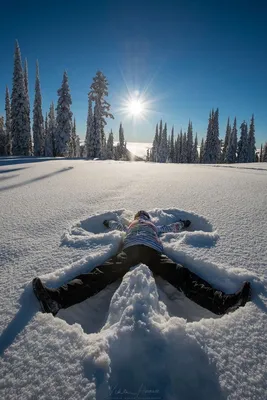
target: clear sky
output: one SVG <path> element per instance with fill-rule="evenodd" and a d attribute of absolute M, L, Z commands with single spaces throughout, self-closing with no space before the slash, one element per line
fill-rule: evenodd
<path fill-rule="evenodd" d="M 267 3 L 263 1 L 229 0 L 218 1 L 194 0 L 150 0 L 46 1 L 9 0 L 1 3 L 0 45 L 0 114 L 4 114 L 4 97 L 6 84 L 11 91 L 14 44 L 18 38 L 23 58 L 28 58 L 31 102 L 34 94 L 35 60 L 39 60 L 44 113 L 48 110 L 50 101 L 57 101 L 57 90 L 61 84 L 64 68 L 68 73 L 73 103 L 72 110 L 76 118 L 79 136 L 84 139 L 87 113 L 87 94 L 96 70 L 100 68 L 109 80 L 109 100 L 116 120 L 108 122 L 107 130 L 112 127 L 117 136 L 119 123 L 123 121 L 126 139 L 130 141 L 148 142 L 153 140 L 155 123 L 161 118 L 168 123 L 169 131 L 173 124 L 176 132 L 187 128 L 188 120 L 192 119 L 194 131 L 198 132 L 200 138 L 206 134 L 207 122 L 210 109 L 220 107 L 220 136 L 223 138 L 228 115 L 232 120 L 236 115 L 239 126 L 244 119 L 249 122 L 252 112 L 255 116 L 257 145 L 267 140 Z M 136 119 L 135 123 L 120 111 L 128 92 L 144 92 L 150 109 L 146 116 L 146 120 Z"/>

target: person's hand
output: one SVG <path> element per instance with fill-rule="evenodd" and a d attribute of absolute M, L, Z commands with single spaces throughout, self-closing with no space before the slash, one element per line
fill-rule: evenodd
<path fill-rule="evenodd" d="M 190 220 L 181 220 L 179 221 L 183 222 L 184 226 L 184 228 L 188 228 L 190 226 L 191 222 Z"/>
<path fill-rule="evenodd" d="M 106 228 L 109 228 L 109 221 L 108 220 L 104 220 L 103 223 Z"/>

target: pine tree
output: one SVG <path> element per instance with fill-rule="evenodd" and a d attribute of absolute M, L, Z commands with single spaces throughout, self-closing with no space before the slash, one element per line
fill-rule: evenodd
<path fill-rule="evenodd" d="M 8 87 L 6 87 L 5 106 L 6 117 L 5 120 L 5 128 L 6 148 L 6 155 L 10 156 L 12 153 L 12 147 L 11 128 L 11 109 L 9 93 Z"/>
<path fill-rule="evenodd" d="M 225 137 L 224 144 L 223 148 L 221 161 L 224 163 L 226 162 L 226 156 L 227 150 L 229 143 L 231 135 L 231 129 L 230 120 L 228 116 L 226 131 Z"/>
<path fill-rule="evenodd" d="M 254 115 L 252 115 L 252 116 L 249 129 L 248 140 L 248 162 L 255 162 L 256 158 L 256 154 L 255 137 L 255 128 L 254 119 Z"/>
<path fill-rule="evenodd" d="M 175 153 L 174 136 L 174 127 L 172 127 L 171 135 L 170 140 L 170 151 L 169 162 L 174 163 L 175 161 Z"/>
<path fill-rule="evenodd" d="M 179 163 L 185 162 L 182 160 L 183 156 L 182 158 L 183 150 L 183 133 L 181 128 L 179 138 Z"/>
<path fill-rule="evenodd" d="M 125 153 L 125 145 L 124 130 L 122 126 L 122 123 L 120 123 L 119 132 L 119 144 L 118 153 L 119 159 L 123 159 L 124 158 L 126 154 Z"/>
<path fill-rule="evenodd" d="M 30 138 L 31 136 L 31 130 L 30 111 L 30 104 L 29 93 L 29 89 L 28 70 L 28 66 L 27 59 L 25 59 L 24 68 L 24 73 L 23 71 L 24 77 L 25 91 L 26 95 L 27 113 L 27 131 L 29 132 Z M 31 154 L 32 152 L 32 140 L 30 144 L 31 148 Z"/>
<path fill-rule="evenodd" d="M 153 142 L 152 147 L 150 154 L 151 158 L 151 161 L 156 162 L 158 161 L 159 142 L 159 136 L 158 127 L 158 123 L 156 126 L 155 134 Z"/>
<path fill-rule="evenodd" d="M 6 136 L 4 128 L 4 117 L 2 116 L 0 116 L 0 156 L 5 156 L 6 154 Z"/>
<path fill-rule="evenodd" d="M 16 41 L 14 60 L 13 85 L 12 91 L 11 102 L 11 125 L 12 147 L 12 151 L 13 155 L 18 155 L 29 156 L 31 153 L 31 136 L 29 128 L 27 99 L 23 72 L 21 60 L 21 55 L 19 45 Z"/>
<path fill-rule="evenodd" d="M 175 161 L 176 163 L 180 163 L 180 136 L 178 133 L 175 143 Z"/>
<path fill-rule="evenodd" d="M 247 163 L 248 161 L 248 140 L 247 125 L 245 121 L 244 120 L 240 127 L 241 131 L 240 139 L 238 143 L 238 162 L 241 163 Z"/>
<path fill-rule="evenodd" d="M 204 157 L 204 138 L 202 138 L 200 147 L 199 162 L 199 163 L 203 163 L 204 159 L 203 161 Z"/>
<path fill-rule="evenodd" d="M 80 158 L 81 156 L 81 152 L 80 139 L 79 135 L 76 134 L 75 152 L 75 158 Z"/>
<path fill-rule="evenodd" d="M 263 158 L 263 146 L 261 143 L 261 147 L 259 157 L 259 162 L 262 162 Z"/>
<path fill-rule="evenodd" d="M 48 117 L 47 136 L 46 135 L 47 141 L 47 151 L 50 155 L 51 153 L 53 154 L 49 157 L 54 156 L 55 158 L 56 154 L 55 142 L 56 134 L 56 119 L 55 112 L 54 103 L 52 102 L 49 109 Z M 52 153 L 51 151 L 52 148 Z"/>
<path fill-rule="evenodd" d="M 225 162 L 228 163 L 234 163 L 236 162 L 237 144 L 237 123 L 236 118 L 235 118 L 228 145 L 226 151 L 226 155 Z"/>
<path fill-rule="evenodd" d="M 103 129 L 101 131 L 101 149 L 100 158 L 102 159 L 106 159 L 107 157 L 107 145 L 106 136 Z"/>
<path fill-rule="evenodd" d="M 76 131 L 76 122 L 74 117 L 74 121 L 72 124 L 71 128 L 71 132 L 70 139 L 68 145 L 68 157 L 71 158 L 75 158 L 76 156 L 76 138 L 77 140 Z"/>
<path fill-rule="evenodd" d="M 66 156 L 68 153 L 68 145 L 70 138 L 71 134 L 72 122 L 72 113 L 70 108 L 72 103 L 68 81 L 68 77 L 66 71 L 64 71 L 62 84 L 60 89 L 58 91 L 58 101 L 56 111 L 57 111 L 56 124 L 55 150 L 57 156 Z"/>
<path fill-rule="evenodd" d="M 266 141 L 263 148 L 262 157 L 262 162 L 267 162 L 267 143 Z"/>
<path fill-rule="evenodd" d="M 161 119 L 159 125 L 159 130 L 158 145 L 158 162 L 160 162 L 160 148 L 162 139 L 163 129 L 163 123 Z"/>
<path fill-rule="evenodd" d="M 194 163 L 198 163 L 199 159 L 198 152 L 198 141 L 197 134 L 196 132 L 195 139 L 193 149 L 193 153 L 192 162 Z"/>
<path fill-rule="evenodd" d="M 214 113 L 214 110 L 210 113 L 208 126 L 206 139 L 204 147 L 204 155 L 203 157 L 204 163 L 218 163 L 220 159 L 220 152 L 221 154 L 219 135 L 219 110 L 217 109 Z"/>
<path fill-rule="evenodd" d="M 90 95 L 88 95 L 88 109 L 87 122 L 87 126 L 85 142 L 86 158 L 91 158 L 95 157 L 95 141 L 96 139 L 94 131 L 94 117 L 92 109 L 92 101 Z"/>
<path fill-rule="evenodd" d="M 167 131 L 167 124 L 165 123 L 162 131 L 160 144 L 159 151 L 159 162 L 164 163 L 166 163 L 168 155 L 168 148 Z M 161 123 L 160 125 L 162 125 Z M 160 129 L 161 131 L 161 128 Z"/>
<path fill-rule="evenodd" d="M 187 161 L 188 163 L 192 163 L 193 161 L 193 131 L 192 122 L 189 120 L 188 128 L 187 133 Z"/>
<path fill-rule="evenodd" d="M 33 132 L 34 152 L 34 156 L 40 157 L 39 156 L 44 156 L 44 121 L 42 111 L 42 101 L 40 84 L 39 69 L 38 60 L 36 63 L 36 70 L 35 91 L 35 95 L 33 113 Z"/>
<path fill-rule="evenodd" d="M 52 102 L 48 115 L 46 112 L 45 125 L 45 157 L 52 157 L 54 156 L 54 152 L 53 139 L 55 131 L 53 128 L 51 130 L 51 107 L 53 107 L 53 103 Z M 53 116 L 54 120 L 54 125 L 55 123 L 55 116 Z M 52 112 L 53 113 L 54 109 Z"/>
<path fill-rule="evenodd" d="M 91 89 L 88 96 L 91 100 L 95 102 L 94 113 L 94 128 L 93 130 L 94 140 L 92 140 L 93 146 L 90 150 L 90 154 L 94 157 L 100 157 L 104 155 L 104 149 L 101 148 L 105 145 L 105 141 L 104 128 L 106 124 L 106 118 L 110 118 L 114 119 L 114 116 L 110 112 L 110 105 L 105 99 L 108 95 L 108 82 L 106 77 L 101 71 L 97 71 L 96 75 L 93 79 L 93 82 L 90 88 Z M 89 119 L 89 112 L 88 117 Z"/>
<path fill-rule="evenodd" d="M 114 138 L 112 130 L 111 130 L 108 137 L 107 144 L 107 159 L 114 159 Z"/>
<path fill-rule="evenodd" d="M 180 162 L 183 163 L 187 163 L 187 134 L 185 131 L 182 135 L 182 139 L 181 154 Z"/>

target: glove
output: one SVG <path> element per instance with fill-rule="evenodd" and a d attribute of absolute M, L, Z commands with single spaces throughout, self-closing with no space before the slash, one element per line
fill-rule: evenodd
<path fill-rule="evenodd" d="M 104 220 L 103 223 L 106 228 L 109 228 L 109 221 L 108 220 Z"/>
<path fill-rule="evenodd" d="M 191 222 L 190 220 L 181 220 L 179 221 L 183 222 L 184 226 L 184 228 L 188 228 L 190 226 Z"/>

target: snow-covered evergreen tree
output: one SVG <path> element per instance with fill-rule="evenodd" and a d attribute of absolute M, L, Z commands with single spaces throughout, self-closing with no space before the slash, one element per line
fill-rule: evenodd
<path fill-rule="evenodd" d="M 204 159 L 203 161 L 204 155 L 204 138 L 202 138 L 200 147 L 199 162 L 199 163 L 203 163 Z"/>
<path fill-rule="evenodd" d="M 70 139 L 68 145 L 68 157 L 71 158 L 75 158 L 76 152 L 76 122 L 74 118 L 74 122 L 72 124 L 71 128 L 71 132 Z"/>
<path fill-rule="evenodd" d="M 187 134 L 187 161 L 188 163 L 192 163 L 193 161 L 193 130 L 192 123 L 189 119 Z"/>
<path fill-rule="evenodd" d="M 262 162 L 263 154 L 263 145 L 261 144 L 260 152 L 259 157 L 259 162 Z"/>
<path fill-rule="evenodd" d="M 244 120 L 240 127 L 241 131 L 240 139 L 238 142 L 238 147 L 237 151 L 238 155 L 238 162 L 241 163 L 247 163 L 248 161 L 248 139 L 247 124 Z"/>
<path fill-rule="evenodd" d="M 34 156 L 43 156 L 44 154 L 44 121 L 42 111 L 42 102 L 40 82 L 38 60 L 36 63 L 36 70 L 35 91 L 35 95 L 33 113 L 33 132 L 34 152 Z"/>
<path fill-rule="evenodd" d="M 236 118 L 235 118 L 228 145 L 226 151 L 226 155 L 225 162 L 228 163 L 234 163 L 236 162 L 237 144 L 237 123 Z"/>
<path fill-rule="evenodd" d="M 165 123 L 162 131 L 160 144 L 159 151 L 159 162 L 164 163 L 166 163 L 168 155 L 168 149 L 167 130 L 167 124 Z M 161 132 L 162 123 L 160 125 L 160 130 Z"/>
<path fill-rule="evenodd" d="M 100 158 L 102 159 L 106 159 L 107 157 L 107 143 L 106 136 L 104 132 L 104 129 L 102 129 L 101 132 L 101 149 Z"/>
<path fill-rule="evenodd" d="M 248 138 L 248 162 L 255 162 L 256 158 L 256 154 L 255 137 L 255 130 L 254 115 L 252 115 L 252 116 L 249 129 Z"/>
<path fill-rule="evenodd" d="M 183 160 L 183 133 L 181 128 L 179 136 L 179 163 L 185 162 Z"/>
<path fill-rule="evenodd" d="M 56 111 L 57 111 L 56 124 L 56 129 L 55 146 L 56 156 L 66 156 L 68 153 L 68 144 L 70 139 L 72 126 L 72 113 L 70 108 L 72 103 L 69 86 L 67 73 L 64 71 L 62 84 L 60 89 L 58 91 L 58 101 Z"/>
<path fill-rule="evenodd" d="M 150 153 L 151 161 L 156 162 L 158 161 L 159 143 L 159 138 L 158 123 L 156 126 L 155 134 L 153 142 L 151 151 Z"/>
<path fill-rule="evenodd" d="M 80 158 L 81 156 L 81 152 L 80 139 L 79 135 L 76 134 L 76 138 L 75 151 L 75 158 Z"/>
<path fill-rule="evenodd" d="M 158 162 L 160 162 L 160 148 L 162 139 L 163 129 L 163 124 L 162 120 L 160 120 L 159 127 L 158 145 Z"/>
<path fill-rule="evenodd" d="M 219 110 L 214 111 L 213 109 L 211 113 L 210 113 L 208 126 L 206 140 L 204 146 L 204 155 L 203 157 L 204 163 L 213 163 L 211 164 L 218 163 L 220 160 L 220 152 L 221 154 L 219 135 Z"/>
<path fill-rule="evenodd" d="M 12 153 L 12 146 L 11 127 L 11 109 L 9 92 L 8 87 L 6 87 L 5 104 L 5 113 L 6 118 L 5 119 L 5 128 L 6 148 L 6 155 L 10 156 Z"/>
<path fill-rule="evenodd" d="M 5 156 L 6 154 L 6 136 L 4 128 L 4 117 L 2 116 L 0 116 L 0 156 Z"/>
<path fill-rule="evenodd" d="M 107 159 L 114 159 L 114 136 L 112 130 L 111 130 L 108 137 L 107 144 Z"/>
<path fill-rule="evenodd" d="M 30 111 L 30 106 L 29 91 L 29 87 L 28 70 L 28 66 L 27 59 L 25 59 L 24 68 L 24 80 L 26 97 L 27 111 L 27 130 L 31 137 L 31 128 Z M 32 152 L 32 141 L 31 143 L 31 154 Z"/>
<path fill-rule="evenodd" d="M 180 136 L 178 133 L 175 143 L 175 163 L 180 163 Z"/>
<path fill-rule="evenodd" d="M 51 122 L 50 115 L 51 109 L 53 102 L 50 107 L 49 114 L 46 113 L 45 124 L 45 157 L 53 157 L 54 155 L 53 137 L 54 137 L 55 130 L 51 129 Z M 55 116 L 53 116 L 54 120 L 54 125 L 55 123 Z"/>
<path fill-rule="evenodd" d="M 193 154 L 192 161 L 193 163 L 197 163 L 199 162 L 198 149 L 198 139 L 197 134 L 196 132 L 193 148 Z"/>
<path fill-rule="evenodd" d="M 85 146 L 86 156 L 87 158 L 91 158 L 95 157 L 95 142 L 96 138 L 94 132 L 94 116 L 92 108 L 92 100 L 89 93 L 88 98 L 88 108 L 87 121 L 87 125 L 85 141 Z"/>
<path fill-rule="evenodd" d="M 101 148 L 105 146 L 105 139 L 104 128 L 106 124 L 106 118 L 110 118 L 114 119 L 114 116 L 110 112 L 110 105 L 105 99 L 108 95 L 108 82 L 106 77 L 101 71 L 97 71 L 96 76 L 93 78 L 93 82 L 90 88 L 89 97 L 91 100 L 95 102 L 94 113 L 94 125 L 93 134 L 95 138 L 92 140 L 93 148 L 88 151 L 94 157 L 99 157 L 104 156 L 105 150 Z"/>
<path fill-rule="evenodd" d="M 51 154 L 51 148 L 52 150 L 52 155 L 48 155 L 51 157 L 52 156 L 56 156 L 55 142 L 56 134 L 56 119 L 55 112 L 54 103 L 52 102 L 49 109 L 48 118 L 48 122 L 46 139 L 47 145 L 46 144 L 48 154 Z"/>
<path fill-rule="evenodd" d="M 169 162 L 174 163 L 175 161 L 175 152 L 174 135 L 174 127 L 172 127 L 171 135 L 170 139 L 170 143 L 169 158 Z"/>
<path fill-rule="evenodd" d="M 267 143 L 266 141 L 263 148 L 262 157 L 262 162 L 267 162 Z"/>
<path fill-rule="evenodd" d="M 227 122 L 225 138 L 223 148 L 221 160 L 223 163 L 226 162 L 226 156 L 227 150 L 231 136 L 231 128 L 229 116 Z"/>
<path fill-rule="evenodd" d="M 20 155 L 27 156 L 31 155 L 31 134 L 29 129 L 28 110 L 27 98 L 26 94 L 23 70 L 22 68 L 20 48 L 18 42 L 16 41 L 15 49 L 14 62 L 13 81 L 13 85 L 11 99 L 11 126 L 12 148 L 12 155 Z"/>
<path fill-rule="evenodd" d="M 119 132 L 118 155 L 119 159 L 125 159 L 126 155 L 126 146 L 124 134 L 124 130 L 122 124 L 123 123 L 120 123 Z"/>
<path fill-rule="evenodd" d="M 181 133 L 181 147 L 180 162 L 183 163 L 187 163 L 187 135 L 185 131 L 182 135 Z"/>

